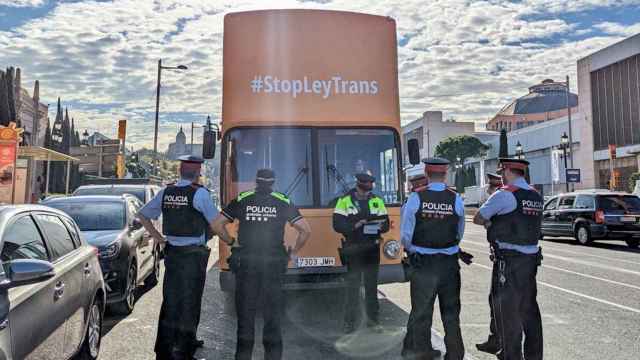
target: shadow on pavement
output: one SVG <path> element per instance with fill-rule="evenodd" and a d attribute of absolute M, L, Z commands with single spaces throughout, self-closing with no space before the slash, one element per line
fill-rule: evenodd
<path fill-rule="evenodd" d="M 399 359 L 408 314 L 387 299 L 380 299 L 380 322 L 383 328 L 378 332 L 362 327 L 352 335 L 344 335 L 342 331 L 344 311 L 343 291 L 335 291 L 323 290 L 321 291 L 288 291 L 286 295 L 285 318 L 283 322 L 284 352 L 283 359 L 325 360 L 332 359 Z M 206 341 L 205 348 L 198 352 L 197 356 L 209 359 L 233 359 L 235 351 L 236 337 L 236 323 L 235 310 L 232 305 L 234 295 L 222 293 L 219 286 L 217 268 L 212 268 L 209 272 L 204 297 L 199 335 Z M 264 358 L 261 340 L 262 336 L 262 319 L 256 319 L 256 344 L 254 348 L 254 359 Z"/>
<path fill-rule="evenodd" d="M 128 318 L 129 315 L 119 315 L 115 314 L 107 307 L 104 317 L 105 316 L 102 329 L 102 335 L 103 337 L 109 333 L 117 324 L 124 320 Z M 148 292 L 156 287 L 140 286 L 136 290 L 136 304 L 140 298 Z M 162 286 L 162 279 L 161 282 L 157 286 Z"/>
<path fill-rule="evenodd" d="M 595 240 L 590 244 L 586 246 L 579 243 L 574 239 L 570 238 L 553 238 L 545 237 L 544 241 L 547 242 L 583 247 L 589 247 L 605 249 L 629 253 L 635 253 L 640 254 L 640 249 L 633 249 L 628 246 L 623 240 Z"/>

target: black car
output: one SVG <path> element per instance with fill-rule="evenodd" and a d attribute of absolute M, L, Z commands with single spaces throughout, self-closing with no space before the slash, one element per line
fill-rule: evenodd
<path fill-rule="evenodd" d="M 623 240 L 632 248 L 638 248 L 640 244 L 640 198 L 632 194 L 604 191 L 569 193 L 553 197 L 545 203 L 543 214 L 542 236 L 560 237 L 565 236 L 575 237 L 579 243 L 586 245 L 595 240 Z"/>
<path fill-rule="evenodd" d="M 107 303 L 112 311 L 121 314 L 128 314 L 132 312 L 135 304 L 135 291 L 138 286 L 143 284 L 148 287 L 154 286 L 158 283 L 160 274 L 159 265 L 160 256 L 158 248 L 154 246 L 154 241 L 134 216 L 142 205 L 138 198 L 132 195 L 126 194 L 118 196 L 74 196 L 49 200 L 44 205 L 56 208 L 65 212 L 75 220 L 87 242 L 99 249 L 99 258 L 107 291 Z"/>

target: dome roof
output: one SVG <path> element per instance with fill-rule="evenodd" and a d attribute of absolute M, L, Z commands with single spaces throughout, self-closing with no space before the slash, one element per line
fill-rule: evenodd
<path fill-rule="evenodd" d="M 179 131 L 176 136 L 176 142 L 179 143 L 186 143 L 186 136 L 183 131 L 182 127 L 180 127 Z"/>
<path fill-rule="evenodd" d="M 515 100 L 500 110 L 499 115 L 508 115 L 529 114 L 550 112 L 565 109 L 567 105 L 566 87 L 565 83 L 561 83 L 553 82 L 553 80 L 548 79 L 539 84 L 529 88 L 530 93 Z M 578 102 L 578 95 L 571 93 L 569 95 L 569 102 L 571 107 L 577 106 Z"/>

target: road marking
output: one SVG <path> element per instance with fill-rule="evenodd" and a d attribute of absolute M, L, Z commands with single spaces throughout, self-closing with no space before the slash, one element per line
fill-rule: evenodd
<path fill-rule="evenodd" d="M 595 267 L 613 271 L 616 271 L 631 274 L 636 276 L 640 276 L 640 272 L 635 271 L 601 264 L 587 261 L 583 261 L 569 258 L 562 256 L 550 254 L 543 251 L 543 256 L 549 258 L 560 260 L 573 263 Z M 468 244 L 480 246 L 485 246 L 487 245 L 471 241 L 465 240 L 462 244 Z"/>
<path fill-rule="evenodd" d="M 637 265 L 639 264 L 639 261 L 635 261 L 616 258 L 613 258 L 604 256 L 592 254 L 581 253 L 580 255 L 583 256 L 593 257 L 618 262 L 623 262 L 632 264 Z M 543 246 L 543 248 L 566 253 L 572 254 L 576 254 L 576 252 L 563 249 L 557 247 L 554 245 L 559 245 L 552 242 L 544 241 Z M 551 247 L 550 244 L 555 244 Z"/>
<path fill-rule="evenodd" d="M 597 302 L 635 313 L 640 314 L 640 309 L 637 309 L 605 300 L 567 289 L 541 281 L 537 281 L 538 284 L 563 292 L 576 296 L 581 297 Z M 488 270 L 492 270 L 492 268 L 482 264 L 475 263 L 471 264 Z"/>
<path fill-rule="evenodd" d="M 606 282 L 613 284 L 622 286 L 638 290 L 640 290 L 640 286 L 633 285 L 604 278 L 599 277 L 574 271 L 562 268 L 556 267 L 551 265 L 541 264 L 542 267 L 573 274 L 575 275 L 593 279 Z M 485 254 L 489 255 L 489 252 L 477 250 L 473 251 L 479 251 Z M 548 255 L 543 255 L 546 256 Z"/>

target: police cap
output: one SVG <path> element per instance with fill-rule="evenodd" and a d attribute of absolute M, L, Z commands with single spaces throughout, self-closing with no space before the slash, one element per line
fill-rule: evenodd
<path fill-rule="evenodd" d="M 529 164 L 530 163 L 526 160 L 522 159 L 510 158 L 499 158 L 499 167 L 497 172 L 500 174 L 506 169 L 515 169 L 523 171 L 525 171 Z"/>
<path fill-rule="evenodd" d="M 265 182 L 274 182 L 275 180 L 275 174 L 273 170 L 266 168 L 262 168 L 264 169 L 259 169 L 256 174 L 256 181 Z"/>
<path fill-rule="evenodd" d="M 193 155 L 185 155 L 179 157 L 178 160 L 184 163 L 188 163 L 201 164 L 204 162 L 204 159 L 201 157 Z"/>
<path fill-rule="evenodd" d="M 359 173 L 355 175 L 355 176 L 358 182 L 375 182 L 375 177 L 367 173 Z"/>
<path fill-rule="evenodd" d="M 425 171 L 428 172 L 439 173 L 443 173 L 447 172 L 450 161 L 446 159 L 437 157 L 429 157 L 431 158 L 426 158 L 422 160 L 425 165 Z"/>

